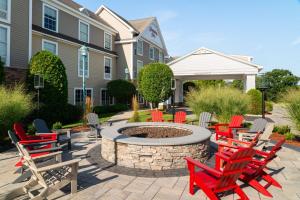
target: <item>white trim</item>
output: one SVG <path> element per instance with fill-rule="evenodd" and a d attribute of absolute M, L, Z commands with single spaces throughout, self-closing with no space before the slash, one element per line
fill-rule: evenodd
<path fill-rule="evenodd" d="M 83 75 L 80 75 L 80 60 L 81 56 L 80 49 L 78 49 L 78 77 L 83 77 L 84 73 L 85 73 L 84 70 L 85 70 L 83 65 Z M 87 76 L 85 76 L 85 78 L 89 78 L 89 69 L 90 65 L 89 61 L 90 63 L 89 55 L 89 51 L 87 54 L 87 59 L 88 63 L 87 61 L 88 65 L 87 72 Z"/>
<path fill-rule="evenodd" d="M 257 68 L 259 71 L 263 69 L 263 67 L 259 65 L 254 64 L 250 62 L 244 61 L 246 60 L 238 59 L 238 58 L 226 55 L 220 52 L 215 51 L 204 47 L 202 47 L 185 55 L 172 61 L 166 64 L 170 66 L 192 55 L 198 53 L 196 52 L 205 51 L 215 54 L 216 54 L 223 57 L 239 62 L 246 64 L 253 67 Z"/>
<path fill-rule="evenodd" d="M 3 22 L 10 24 L 11 22 L 11 0 L 7 0 L 7 19 L 4 19 L 0 18 L 0 21 Z"/>
<path fill-rule="evenodd" d="M 110 27 L 105 25 L 102 23 L 89 17 L 82 13 L 78 10 L 72 8 L 63 3 L 62 3 L 58 0 L 42 0 L 40 1 L 45 2 L 50 5 L 55 6 L 55 5 L 60 7 L 60 11 L 61 10 L 71 15 L 77 17 L 75 18 L 81 19 L 87 21 L 91 24 L 98 28 L 102 29 L 109 32 L 113 33 L 114 35 L 118 33 L 117 31 Z"/>
<path fill-rule="evenodd" d="M 112 34 L 110 34 L 110 33 L 105 31 L 104 34 L 104 49 L 110 50 L 112 50 L 112 41 L 113 43 L 112 38 Z M 110 37 L 110 48 L 108 49 L 105 47 L 105 34 L 109 35 Z"/>
<path fill-rule="evenodd" d="M 32 33 L 36 35 L 42 36 L 46 36 L 50 38 L 55 39 L 58 41 L 64 42 L 64 43 L 75 46 L 75 47 L 80 48 L 81 46 L 81 45 L 75 42 L 73 42 L 60 38 L 56 37 L 52 35 L 45 34 L 38 31 L 33 30 Z M 92 48 L 93 47 L 89 47 L 89 50 L 97 53 L 101 53 L 105 55 L 108 55 L 114 57 L 119 57 L 116 55 L 112 54 Z"/>
<path fill-rule="evenodd" d="M 112 64 L 112 58 L 110 57 L 104 56 L 104 80 L 112 80 L 112 67 L 113 69 Z M 108 59 L 110 60 L 110 78 L 106 78 L 105 75 L 106 75 L 105 68 L 105 60 Z"/>
<path fill-rule="evenodd" d="M 8 66 L 6 67 L 10 66 L 10 53 L 11 45 L 10 47 L 11 43 L 11 30 L 10 26 L 4 25 L 5 24 L 0 24 L 0 27 L 6 28 L 7 30 L 7 48 L 6 61 L 5 66 Z"/>
<path fill-rule="evenodd" d="M 112 98 L 112 103 L 109 102 L 109 104 L 103 104 L 102 99 L 102 92 L 103 90 L 107 91 L 107 88 L 100 88 L 100 104 L 101 106 L 110 105 L 114 105 L 115 103 L 115 98 L 114 97 L 110 97 Z"/>
<path fill-rule="evenodd" d="M 32 55 L 32 0 L 29 0 L 29 37 L 28 52 L 28 61 L 29 63 Z"/>
<path fill-rule="evenodd" d="M 104 9 L 115 18 L 125 26 L 133 33 L 139 33 L 131 27 L 128 23 L 123 20 L 118 16 L 115 13 L 111 12 L 111 10 L 105 6 L 103 5 L 102 5 L 97 9 L 98 10 L 94 13 L 99 16 L 103 9 Z"/>
<path fill-rule="evenodd" d="M 56 8 L 48 4 L 43 2 L 42 9 L 42 27 L 45 29 L 50 30 L 48 31 L 58 32 L 59 20 L 59 10 Z M 56 30 L 54 31 L 45 27 L 44 25 L 45 19 L 45 7 L 47 7 L 56 11 Z"/>
<path fill-rule="evenodd" d="M 81 87 L 74 87 L 73 92 L 73 98 L 74 96 L 73 101 L 73 105 L 76 105 L 76 90 L 83 90 L 83 88 Z M 91 102 L 93 106 L 93 104 L 94 100 L 93 102 L 94 97 L 92 96 L 94 96 L 93 92 L 93 88 L 84 88 L 87 90 L 91 90 Z"/>
<path fill-rule="evenodd" d="M 138 41 L 134 38 L 135 39 L 124 39 L 117 41 L 115 41 L 115 44 L 124 44 L 129 43 L 136 42 Z"/>
<path fill-rule="evenodd" d="M 148 56 L 150 60 L 154 60 L 155 58 L 155 47 L 151 45 L 150 44 L 149 51 L 149 55 Z M 150 55 L 152 54 L 151 53 L 150 49 L 153 49 L 153 57 L 152 59 Z"/>
<path fill-rule="evenodd" d="M 45 50 L 44 45 L 45 42 L 52 44 L 54 44 L 56 46 L 55 55 L 56 55 L 60 54 L 58 52 L 58 43 L 56 42 L 45 39 L 42 39 L 42 50 Z"/>
<path fill-rule="evenodd" d="M 78 24 L 78 40 L 82 41 L 82 42 L 89 43 L 90 39 L 90 27 L 89 23 L 86 22 L 79 19 Z M 80 25 L 81 23 L 87 25 L 88 29 L 88 34 L 87 32 L 88 36 L 87 40 L 88 38 L 87 42 L 82 40 L 81 40 L 80 35 L 81 37 L 80 31 L 81 33 L 80 29 Z"/>
<path fill-rule="evenodd" d="M 131 79 L 133 79 L 134 75 L 134 69 L 133 71 L 134 61 L 134 45 L 135 44 L 131 43 L 131 64 L 130 68 L 131 72 L 130 75 L 131 73 Z"/>
<path fill-rule="evenodd" d="M 138 40 L 137 41 L 137 49 L 136 47 L 137 51 L 137 55 L 142 56 L 143 56 L 144 52 L 144 47 L 143 49 L 144 45 L 144 41 L 140 39 Z M 142 52 L 141 55 L 138 51 L 138 43 L 141 42 L 142 44 Z"/>

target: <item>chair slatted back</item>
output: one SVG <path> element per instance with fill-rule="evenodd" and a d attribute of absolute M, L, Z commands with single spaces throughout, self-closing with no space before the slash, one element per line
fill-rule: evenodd
<path fill-rule="evenodd" d="M 8 135 L 14 145 L 15 145 L 20 141 L 17 136 L 13 131 L 9 130 L 8 133 Z"/>
<path fill-rule="evenodd" d="M 46 123 L 43 119 L 35 119 L 33 122 L 34 127 L 36 128 L 36 132 L 39 133 L 52 133 L 48 127 Z"/>
<path fill-rule="evenodd" d="M 186 120 L 186 112 L 182 111 L 178 111 L 180 112 L 176 112 L 174 118 L 174 123 L 184 123 Z"/>
<path fill-rule="evenodd" d="M 253 124 L 249 131 L 250 132 L 264 132 L 265 129 L 267 124 L 268 123 L 266 119 L 260 118 L 259 119 L 255 119 L 253 122 Z"/>
<path fill-rule="evenodd" d="M 28 138 L 24 129 L 23 130 L 22 124 L 18 123 L 14 123 L 13 127 L 15 132 L 21 141 L 22 140 L 27 140 Z"/>
<path fill-rule="evenodd" d="M 88 123 L 94 125 L 99 125 L 99 119 L 97 114 L 95 113 L 88 113 L 86 117 L 87 117 Z"/>
<path fill-rule="evenodd" d="M 248 148 L 242 148 L 244 149 L 240 149 L 231 155 L 229 161 L 227 161 L 222 170 L 223 174 L 218 181 L 217 184 L 216 188 L 218 189 L 230 186 L 235 184 L 237 180 L 245 168 L 252 159 L 252 158 L 255 153 L 254 149 Z"/>
<path fill-rule="evenodd" d="M 244 117 L 241 115 L 234 115 L 234 117 L 233 115 L 229 124 L 229 127 L 241 127 L 242 124 L 244 120 Z"/>
<path fill-rule="evenodd" d="M 158 110 L 153 111 L 151 112 L 152 122 L 163 122 L 163 113 L 160 111 Z"/>
<path fill-rule="evenodd" d="M 270 160 L 274 158 L 277 152 L 281 149 L 283 144 L 284 144 L 285 140 L 285 138 L 284 138 L 280 140 L 270 149 L 270 150 L 267 157 L 266 156 L 265 160 Z"/>
<path fill-rule="evenodd" d="M 210 122 L 212 117 L 212 114 L 208 112 L 203 112 L 200 114 L 199 121 L 199 126 L 204 128 L 208 128 L 209 123 L 207 122 Z"/>

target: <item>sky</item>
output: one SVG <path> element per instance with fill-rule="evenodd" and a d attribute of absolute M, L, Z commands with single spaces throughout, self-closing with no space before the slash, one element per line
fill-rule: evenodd
<path fill-rule="evenodd" d="M 171 56 L 181 56 L 201 47 L 205 47 L 214 50 L 222 52 L 226 54 L 233 54 L 248 55 L 254 57 L 254 63 L 264 66 L 263 72 L 269 71 L 275 68 L 288 69 L 298 76 L 300 76 L 300 0 L 221 0 L 153 0 L 149 1 L 137 0 L 74 0 L 92 11 L 96 11 L 99 6 L 103 4 L 113 10 L 126 19 L 135 19 L 153 16 L 157 17 L 168 51 Z"/>

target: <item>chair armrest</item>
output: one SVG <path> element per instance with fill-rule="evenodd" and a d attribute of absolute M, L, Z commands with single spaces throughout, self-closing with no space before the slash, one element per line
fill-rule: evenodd
<path fill-rule="evenodd" d="M 72 160 L 63 162 L 48 166 L 39 168 L 38 167 L 37 172 L 43 172 L 59 168 L 66 166 L 70 166 L 75 164 L 79 165 L 77 164 L 82 160 L 78 159 L 74 159 Z"/>
<path fill-rule="evenodd" d="M 32 157 L 32 160 L 36 160 L 45 158 L 54 157 L 58 155 L 61 155 L 62 153 L 62 151 L 58 151 L 56 152 L 55 152 L 43 155 L 35 157 Z"/>
<path fill-rule="evenodd" d="M 50 144 L 54 144 L 58 142 L 55 140 L 48 141 L 42 140 L 28 140 L 26 141 L 20 141 L 19 143 L 25 146 L 38 146 Z"/>
<path fill-rule="evenodd" d="M 257 154 L 261 156 L 268 156 L 269 154 L 269 153 L 255 149 L 255 154 Z"/>
<path fill-rule="evenodd" d="M 48 152 L 61 150 L 61 147 L 55 147 L 53 148 L 41 149 L 35 150 L 31 150 L 27 152 L 30 154 L 39 153 Z"/>
<path fill-rule="evenodd" d="M 228 142 L 228 143 L 232 144 L 233 143 L 237 143 L 238 145 L 242 144 L 243 145 L 248 145 L 248 146 L 252 144 L 250 142 L 242 141 L 230 138 L 227 138 Z"/>
<path fill-rule="evenodd" d="M 225 161 L 230 161 L 230 158 L 219 152 L 218 152 L 214 154 L 216 155 L 215 156 Z"/>
<path fill-rule="evenodd" d="M 192 158 L 187 157 L 184 159 L 188 161 L 187 162 L 202 169 L 203 169 L 211 174 L 215 176 L 219 177 L 223 174 L 221 172 L 215 169 L 209 167 L 203 164 L 198 161 L 192 159 Z"/>
<path fill-rule="evenodd" d="M 224 147 L 232 148 L 236 149 L 240 149 L 242 147 L 238 146 L 232 145 L 225 143 L 220 143 L 222 142 L 218 143 L 219 146 Z"/>

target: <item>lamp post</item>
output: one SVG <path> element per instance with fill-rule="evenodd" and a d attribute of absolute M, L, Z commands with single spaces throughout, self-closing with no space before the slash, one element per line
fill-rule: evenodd
<path fill-rule="evenodd" d="M 37 91 L 37 108 L 38 114 L 39 116 L 40 102 L 40 94 L 39 90 L 43 88 L 44 88 L 44 80 L 42 76 L 40 75 L 34 75 L 34 87 Z"/>
<path fill-rule="evenodd" d="M 172 119 L 174 123 L 175 113 L 175 95 L 176 85 L 176 81 L 175 79 L 171 79 L 171 85 L 172 95 L 171 99 L 172 111 L 172 117 L 173 117 Z"/>
<path fill-rule="evenodd" d="M 85 67 L 86 69 L 85 63 L 87 58 L 88 52 L 88 48 L 84 45 L 80 48 L 80 52 L 82 57 L 82 63 L 83 61 L 82 65 L 83 69 L 82 76 L 82 82 L 83 98 L 83 112 L 85 115 L 85 106 L 86 94 L 86 90 L 85 75 Z"/>
<path fill-rule="evenodd" d="M 265 103 L 266 95 L 266 91 L 268 88 L 264 78 L 264 74 L 262 74 L 260 75 L 262 79 L 260 84 L 259 84 L 258 88 L 261 92 L 262 94 L 262 118 L 265 118 Z"/>

